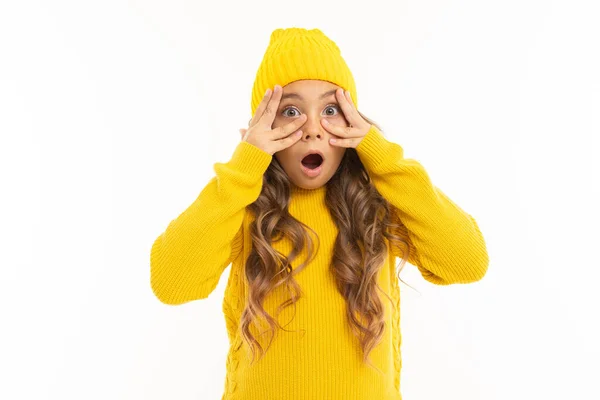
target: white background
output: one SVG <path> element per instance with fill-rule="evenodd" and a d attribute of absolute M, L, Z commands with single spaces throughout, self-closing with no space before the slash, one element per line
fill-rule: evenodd
<path fill-rule="evenodd" d="M 592 1 L 477 0 L 244 2 L 160 1 L 21 1 L 3 2 L 0 7 L 1 259 L 0 399 L 220 399 L 224 383 L 227 338 L 221 303 L 229 267 L 210 298 L 175 307 L 164 305 L 154 297 L 149 284 L 149 253 L 152 242 L 197 196 L 213 174 L 212 164 L 229 160 L 250 117 L 250 91 L 272 30 L 282 27 L 319 28 L 338 44 L 357 81 L 359 109 L 381 125 L 388 139 L 404 146 L 406 157 L 420 160 L 437 186 L 477 219 L 485 237 L 490 257 L 489 273 L 477 284 L 439 287 L 426 282 L 411 264 L 403 270 L 402 279 L 419 291 L 402 284 L 402 395 L 407 399 L 600 399 L 598 379 L 600 351 L 598 319 L 599 239 L 600 35 L 598 6 Z"/>

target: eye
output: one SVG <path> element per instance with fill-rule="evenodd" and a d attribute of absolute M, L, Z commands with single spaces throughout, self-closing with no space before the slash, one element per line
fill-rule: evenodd
<path fill-rule="evenodd" d="M 283 115 L 287 117 L 294 117 L 299 115 L 295 115 L 285 114 L 288 110 L 293 110 L 294 112 L 298 112 L 298 111 L 295 107 L 291 106 L 288 107 L 287 107 L 282 111 L 282 115 Z M 336 110 L 339 114 L 339 109 L 338 105 L 334 104 L 331 104 L 326 106 L 326 110 L 332 108 Z M 329 116 L 333 116 L 338 114 L 326 114 Z"/>
<path fill-rule="evenodd" d="M 333 104 L 329 105 L 325 108 L 327 109 L 332 108 L 335 108 L 339 113 L 339 109 L 337 105 Z M 332 114 L 335 115 L 337 114 Z"/>
<path fill-rule="evenodd" d="M 297 115 L 285 115 L 286 111 L 291 110 L 297 111 L 298 110 L 294 107 L 286 107 L 282 112 L 283 115 L 287 117 L 293 117 Z"/>

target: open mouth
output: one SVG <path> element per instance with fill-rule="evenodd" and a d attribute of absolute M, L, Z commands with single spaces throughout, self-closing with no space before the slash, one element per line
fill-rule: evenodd
<path fill-rule="evenodd" d="M 323 158 L 320 154 L 314 153 L 316 154 L 310 154 L 304 157 L 301 162 L 306 167 L 310 169 L 315 169 L 319 167 L 323 162 Z"/>

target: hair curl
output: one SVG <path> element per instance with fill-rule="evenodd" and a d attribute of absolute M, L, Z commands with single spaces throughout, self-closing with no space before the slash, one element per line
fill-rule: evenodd
<path fill-rule="evenodd" d="M 397 277 L 403 268 L 408 256 L 408 243 L 400 236 L 394 234 L 392 229 L 398 226 L 391 219 L 392 206 L 375 188 L 355 149 L 347 148 L 336 172 L 327 184 L 325 202 L 339 231 L 335 244 L 330 268 L 335 278 L 338 291 L 345 297 L 347 319 L 354 334 L 359 340 L 363 354 L 363 360 L 372 366 L 368 357 L 371 350 L 381 342 L 385 326 L 383 305 L 377 291 L 381 291 L 392 303 L 392 299 L 377 285 L 377 277 L 387 254 L 384 237 L 404 251 Z M 249 288 L 246 304 L 241 316 L 241 332 L 252 351 L 252 363 L 258 350 L 262 356 L 268 350 L 278 328 L 284 330 L 276 318 L 283 309 L 296 303 L 301 295 L 301 289 L 294 278 L 315 256 L 312 240 L 304 228 L 314 232 L 311 228 L 290 215 L 288 211 L 291 190 L 289 178 L 274 156 L 273 160 L 264 175 L 262 189 L 258 199 L 246 208 L 256 217 L 249 227 L 253 246 L 244 266 Z M 279 306 L 273 318 L 264 308 L 263 302 L 269 293 L 281 285 L 286 285 L 291 297 Z M 271 340 L 265 350 L 251 332 L 250 326 L 256 319 L 264 318 L 268 324 L 267 332 L 272 332 Z M 294 244 L 291 252 L 286 256 L 276 251 L 270 243 L 286 237 Z M 291 265 L 306 245 L 309 256 L 306 262 L 292 269 Z M 364 119 L 381 130 L 377 124 L 359 112 Z"/>

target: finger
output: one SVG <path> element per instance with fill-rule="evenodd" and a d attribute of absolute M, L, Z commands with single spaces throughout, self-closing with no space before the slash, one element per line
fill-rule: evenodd
<path fill-rule="evenodd" d="M 347 99 L 349 104 L 350 104 L 351 108 L 356 109 L 355 105 L 352 98 L 350 91 L 347 90 L 346 89 L 344 93 Z"/>
<path fill-rule="evenodd" d="M 341 126 L 333 124 L 326 119 L 322 119 L 321 121 L 326 130 L 337 136 L 347 137 L 351 137 L 352 135 L 352 130 L 353 128 L 349 126 Z"/>
<path fill-rule="evenodd" d="M 257 108 L 253 117 L 250 121 L 248 126 L 251 127 L 253 126 L 259 121 L 263 114 L 265 109 L 267 106 L 268 102 L 271 98 L 272 94 L 272 89 L 268 88 L 259 105 Z"/>
<path fill-rule="evenodd" d="M 284 138 L 300 128 L 305 123 L 307 118 L 306 114 L 302 114 L 297 118 L 296 118 L 291 122 L 283 126 L 273 129 L 273 138 L 276 139 Z"/>
<path fill-rule="evenodd" d="M 359 138 L 348 138 L 344 139 L 338 138 L 331 138 L 330 141 L 331 144 L 338 147 L 344 147 L 348 148 L 352 147 L 356 147 Z"/>
<path fill-rule="evenodd" d="M 279 151 L 283 150 L 289 147 L 299 140 L 300 139 L 302 135 L 302 131 L 300 130 L 282 139 L 276 141 L 275 143 L 277 144 L 277 148 L 276 152 Z"/>
<path fill-rule="evenodd" d="M 251 127 L 257 124 L 262 116 L 267 106 L 269 100 L 271 99 L 273 92 L 270 88 L 267 88 L 267 89 L 259 105 L 256 110 L 254 115 L 250 121 L 248 126 Z"/>
<path fill-rule="evenodd" d="M 342 108 L 343 113 L 346 119 L 350 125 L 358 125 L 359 120 L 357 118 L 357 112 L 354 106 L 349 92 L 344 90 L 340 88 L 336 92 L 336 97 Z"/>
<path fill-rule="evenodd" d="M 244 139 L 244 136 L 247 131 L 247 129 L 242 129 L 244 128 L 240 129 L 239 130 L 239 131 L 241 135 L 242 139 Z"/>
<path fill-rule="evenodd" d="M 265 126 L 271 128 L 273 124 L 280 101 L 282 94 L 283 88 L 279 85 L 275 85 L 272 96 L 268 102 L 262 116 L 259 117 L 259 122 Z"/>

